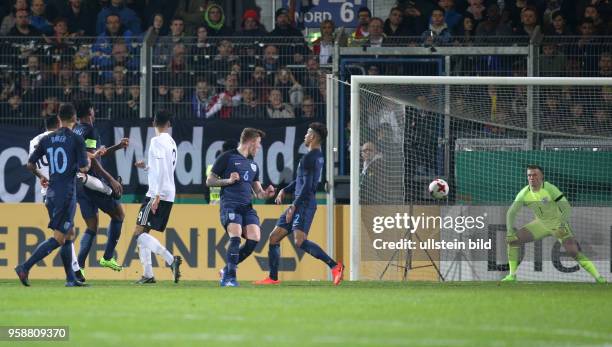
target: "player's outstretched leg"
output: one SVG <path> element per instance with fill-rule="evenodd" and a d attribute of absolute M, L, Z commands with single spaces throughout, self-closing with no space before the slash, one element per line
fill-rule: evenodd
<path fill-rule="evenodd" d="M 166 262 L 171 268 L 173 274 L 174 282 L 178 283 L 180 276 L 180 267 L 182 260 L 180 256 L 174 256 L 164 247 L 163 247 L 159 241 L 147 233 L 143 232 L 138 236 L 137 241 L 138 245 L 140 249 L 146 248 L 163 257 Z"/>
<path fill-rule="evenodd" d="M 332 272 L 332 278 L 334 285 L 339 285 L 343 279 L 343 275 L 344 267 L 342 263 L 338 263 L 334 260 L 314 242 L 307 240 L 307 234 L 300 230 L 295 230 L 296 244 L 298 247 L 314 257 L 322 261 L 329 266 Z"/>
<path fill-rule="evenodd" d="M 54 236 L 39 244 L 32 254 L 24 263 L 17 266 L 15 270 L 21 282 L 25 286 L 30 286 L 28 278 L 29 272 L 32 267 L 39 261 L 43 259 L 48 255 L 54 250 L 60 247 L 60 243 L 57 239 L 57 234 L 60 234 L 62 238 L 64 236 L 56 231 Z"/>
<path fill-rule="evenodd" d="M 570 238 L 563 241 L 563 245 L 566 252 L 576 260 L 582 268 L 590 274 L 594 278 L 597 283 L 607 283 L 606 279 L 600 274 L 595 266 L 591 260 L 585 255 L 580 251 L 580 248 L 577 242 L 574 238 Z"/>
<path fill-rule="evenodd" d="M 84 269 L 86 260 L 95 239 L 97 227 L 94 229 L 90 228 L 88 223 L 88 226 L 80 240 L 80 246 L 78 256 L 77 255 L 79 265 L 81 269 Z M 86 222 L 87 224 L 87 219 Z"/>
<path fill-rule="evenodd" d="M 526 227 L 522 227 L 517 233 L 506 236 L 507 250 L 508 254 L 509 274 L 500 281 L 503 282 L 515 282 L 517 279 L 516 274 L 518 267 L 520 263 L 520 246 L 525 243 L 528 243 L 534 241 L 533 234 Z"/>

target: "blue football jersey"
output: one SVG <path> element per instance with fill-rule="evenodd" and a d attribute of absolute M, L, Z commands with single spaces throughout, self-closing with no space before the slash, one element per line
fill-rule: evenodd
<path fill-rule="evenodd" d="M 86 150 L 92 152 L 96 150 L 101 147 L 101 142 L 100 137 L 97 131 L 92 125 L 85 123 L 78 123 L 75 127 L 73 131 L 78 135 L 80 135 L 83 139 L 85 144 Z M 91 168 L 88 174 L 98 177 Z"/>
<path fill-rule="evenodd" d="M 252 183 L 259 180 L 259 169 L 257 165 L 252 159 L 244 157 L 237 149 L 233 149 L 222 154 L 218 157 L 213 165 L 211 172 L 223 179 L 229 178 L 232 172 L 237 172 L 240 176 L 240 180 L 231 185 L 222 187 L 220 196 L 221 204 L 233 203 L 242 205 L 246 205 L 251 203 L 253 191 L 252 188 Z"/>
<path fill-rule="evenodd" d="M 321 178 L 322 172 L 324 165 L 324 158 L 321 149 L 313 149 L 303 156 L 298 164 L 297 173 L 295 181 L 295 198 L 293 204 L 296 206 L 311 206 L 316 205 L 316 194 L 317 186 Z"/>
<path fill-rule="evenodd" d="M 81 136 L 77 135 L 70 129 L 63 127 L 43 137 L 29 159 L 29 163 L 34 164 L 42 157 L 46 155 L 49 165 L 49 186 L 47 192 L 47 198 L 53 198 L 58 199 L 71 198 L 75 193 L 75 187 L 76 175 L 79 169 L 88 165 L 87 156 L 84 142 Z"/>

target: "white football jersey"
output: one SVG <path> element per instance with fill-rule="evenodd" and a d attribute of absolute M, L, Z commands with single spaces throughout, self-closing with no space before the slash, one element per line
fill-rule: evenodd
<path fill-rule="evenodd" d="M 49 179 L 49 165 L 48 160 L 45 155 L 37 161 L 36 165 L 38 170 L 45 178 Z M 29 148 L 29 155 L 31 156 L 37 146 L 42 138 L 53 131 L 47 131 L 40 134 L 35 137 L 30 141 Z M 41 193 L 43 196 L 46 195 L 47 188 L 43 187 L 41 189 Z"/>
<path fill-rule="evenodd" d="M 175 142 L 169 133 L 162 133 L 152 138 L 148 152 L 148 184 L 149 188 L 146 196 L 153 198 L 158 194 L 163 201 L 173 202 L 175 198 L 175 189 L 174 174 L 176 166 L 177 156 L 177 147 Z"/>

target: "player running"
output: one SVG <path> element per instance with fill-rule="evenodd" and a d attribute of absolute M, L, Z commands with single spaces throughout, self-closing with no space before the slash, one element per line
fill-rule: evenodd
<path fill-rule="evenodd" d="M 92 160 L 91 170 L 87 175 L 99 178 L 107 182 L 115 194 L 109 195 L 90 188 L 87 184 L 83 185 L 78 185 L 77 190 L 78 201 L 82 217 L 85 221 L 87 228 L 81 239 L 78 260 L 80 268 L 84 269 L 86 260 L 97 233 L 99 224 L 98 209 L 110 216 L 111 220 L 108 229 L 108 237 L 103 256 L 99 261 L 100 265 L 120 272 L 122 268 L 117 262 L 113 255 L 120 236 L 125 213 L 118 199 L 122 192 L 122 184 L 104 169 L 99 161 Z M 75 105 L 79 123 L 74 129 L 75 133 L 82 136 L 89 152 L 94 152 L 100 148 L 100 140 L 99 135 L 93 125 L 95 118 L 94 108 L 88 100 L 77 100 Z M 104 155 L 109 155 L 117 150 L 128 146 L 129 141 L 126 137 L 119 144 L 103 150 Z M 82 270 L 77 273 L 77 277 L 83 282 L 85 278 Z"/>
<path fill-rule="evenodd" d="M 176 167 L 177 153 L 176 143 L 168 132 L 171 125 L 171 114 L 163 109 L 155 114 L 153 125 L 157 135 L 152 138 L 149 147 L 147 160 L 148 166 L 142 161 L 136 162 L 136 167 L 147 170 L 148 191 L 139 211 L 134 233 L 139 249 L 139 257 L 144 270 L 142 277 L 136 284 L 149 284 L 156 283 L 153 272 L 151 258 L 151 252 L 161 255 L 172 270 L 174 283 L 178 283 L 180 276 L 180 267 L 182 260 L 180 256 L 174 256 L 155 238 L 148 233 L 151 229 L 163 232 L 167 225 L 175 196 L 174 172 Z"/>
<path fill-rule="evenodd" d="M 74 216 L 76 208 L 76 175 L 79 171 L 84 173 L 89 170 L 90 163 L 83 139 L 71 130 L 76 122 L 76 113 L 72 104 L 62 104 L 58 112 L 60 119 L 59 129 L 42 137 L 28 161 L 27 166 L 42 182 L 46 182 L 46 178 L 37 170 L 36 164 L 42 157 L 46 155 L 49 168 L 49 178 L 45 201 L 50 220 L 48 227 L 54 231 L 54 236 L 39 244 L 32 254 L 24 263 L 17 266 L 15 270 L 23 286 L 29 286 L 28 274 L 33 265 L 47 256 L 55 249 L 61 246 L 60 253 L 66 275 L 66 287 L 86 286 L 77 279 L 71 265 L 72 257 L 72 245 L 74 234 Z"/>
<path fill-rule="evenodd" d="M 225 287 L 233 287 L 238 286 L 236 269 L 238 264 L 246 259 L 254 250 L 260 238 L 259 218 L 251 202 L 253 191 L 257 198 L 272 198 L 275 193 L 275 188 L 271 185 L 264 190 L 259 180 L 259 169 L 253 159 L 261 147 L 261 139 L 266 135 L 263 131 L 252 128 L 244 128 L 241 134 L 238 148 L 224 153 L 216 159 L 206 181 L 207 187 L 221 187 L 220 200 L 220 211 L 221 223 L 230 237 L 226 260 L 226 266 L 221 272 L 220 286 Z M 240 248 L 241 236 L 245 236 L 246 240 L 245 244 Z"/>
<path fill-rule="evenodd" d="M 528 165 L 527 170 L 528 184 L 518 193 L 506 216 L 507 234 L 506 240 L 508 247 L 509 274 L 501 282 L 516 282 L 516 273 L 519 263 L 519 245 L 542 239 L 547 236 L 553 236 L 557 238 L 568 254 L 572 257 L 599 283 L 606 283 L 605 278 L 601 276 L 592 262 L 582 253 L 569 223 L 571 212 L 571 206 L 569 202 L 556 186 L 544 180 L 543 169 L 537 165 Z M 535 215 L 535 220 L 525 225 L 517 232 L 514 226 L 515 217 L 522 206 L 528 207 Z"/>
<path fill-rule="evenodd" d="M 275 202 L 280 205 L 286 193 L 294 193 L 295 197 L 293 202 L 280 217 L 277 222 L 276 226 L 270 235 L 268 256 L 269 266 L 269 276 L 262 280 L 254 282 L 254 284 L 261 285 L 279 284 L 278 273 L 280 254 L 280 241 L 287 236 L 289 232 L 293 232 L 295 236 L 295 242 L 297 247 L 328 265 L 332 272 L 333 285 L 339 285 L 343 278 L 344 267 L 341 262 L 336 262 L 315 243 L 307 239 L 309 230 L 317 209 L 316 196 L 317 185 L 321 177 L 324 164 L 324 160 L 321 145 L 327 136 L 327 130 L 324 124 L 316 122 L 310 124 L 304 139 L 304 143 L 309 152 L 303 156 L 298 165 L 296 179 L 285 188 L 280 190 Z"/>

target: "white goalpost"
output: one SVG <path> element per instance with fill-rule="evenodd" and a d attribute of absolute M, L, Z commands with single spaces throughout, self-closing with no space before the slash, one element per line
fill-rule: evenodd
<path fill-rule="evenodd" d="M 545 167 L 545 178 L 562 189 L 574 208 L 571 222 L 580 243 L 610 279 L 611 258 L 612 193 L 612 79 L 606 78 L 388 76 L 351 76 L 350 88 L 350 280 L 498 280 L 505 271 L 505 212 L 520 189 L 527 184 L 525 176 L 526 164 L 535 163 Z M 531 280 L 566 281 L 587 280 L 550 237 L 525 247 L 521 277 Z M 449 181 L 451 193 L 447 200 L 436 200 L 427 195 L 427 184 L 437 177 Z M 459 232 L 457 222 L 474 219 L 477 226 Z M 470 250 L 460 248 L 471 243 L 472 237 L 475 242 L 490 240 L 490 244 Z M 516 221 L 520 226 L 534 218 L 524 210 Z M 428 249 L 418 249 L 419 242 L 428 242 L 441 243 Z"/>

